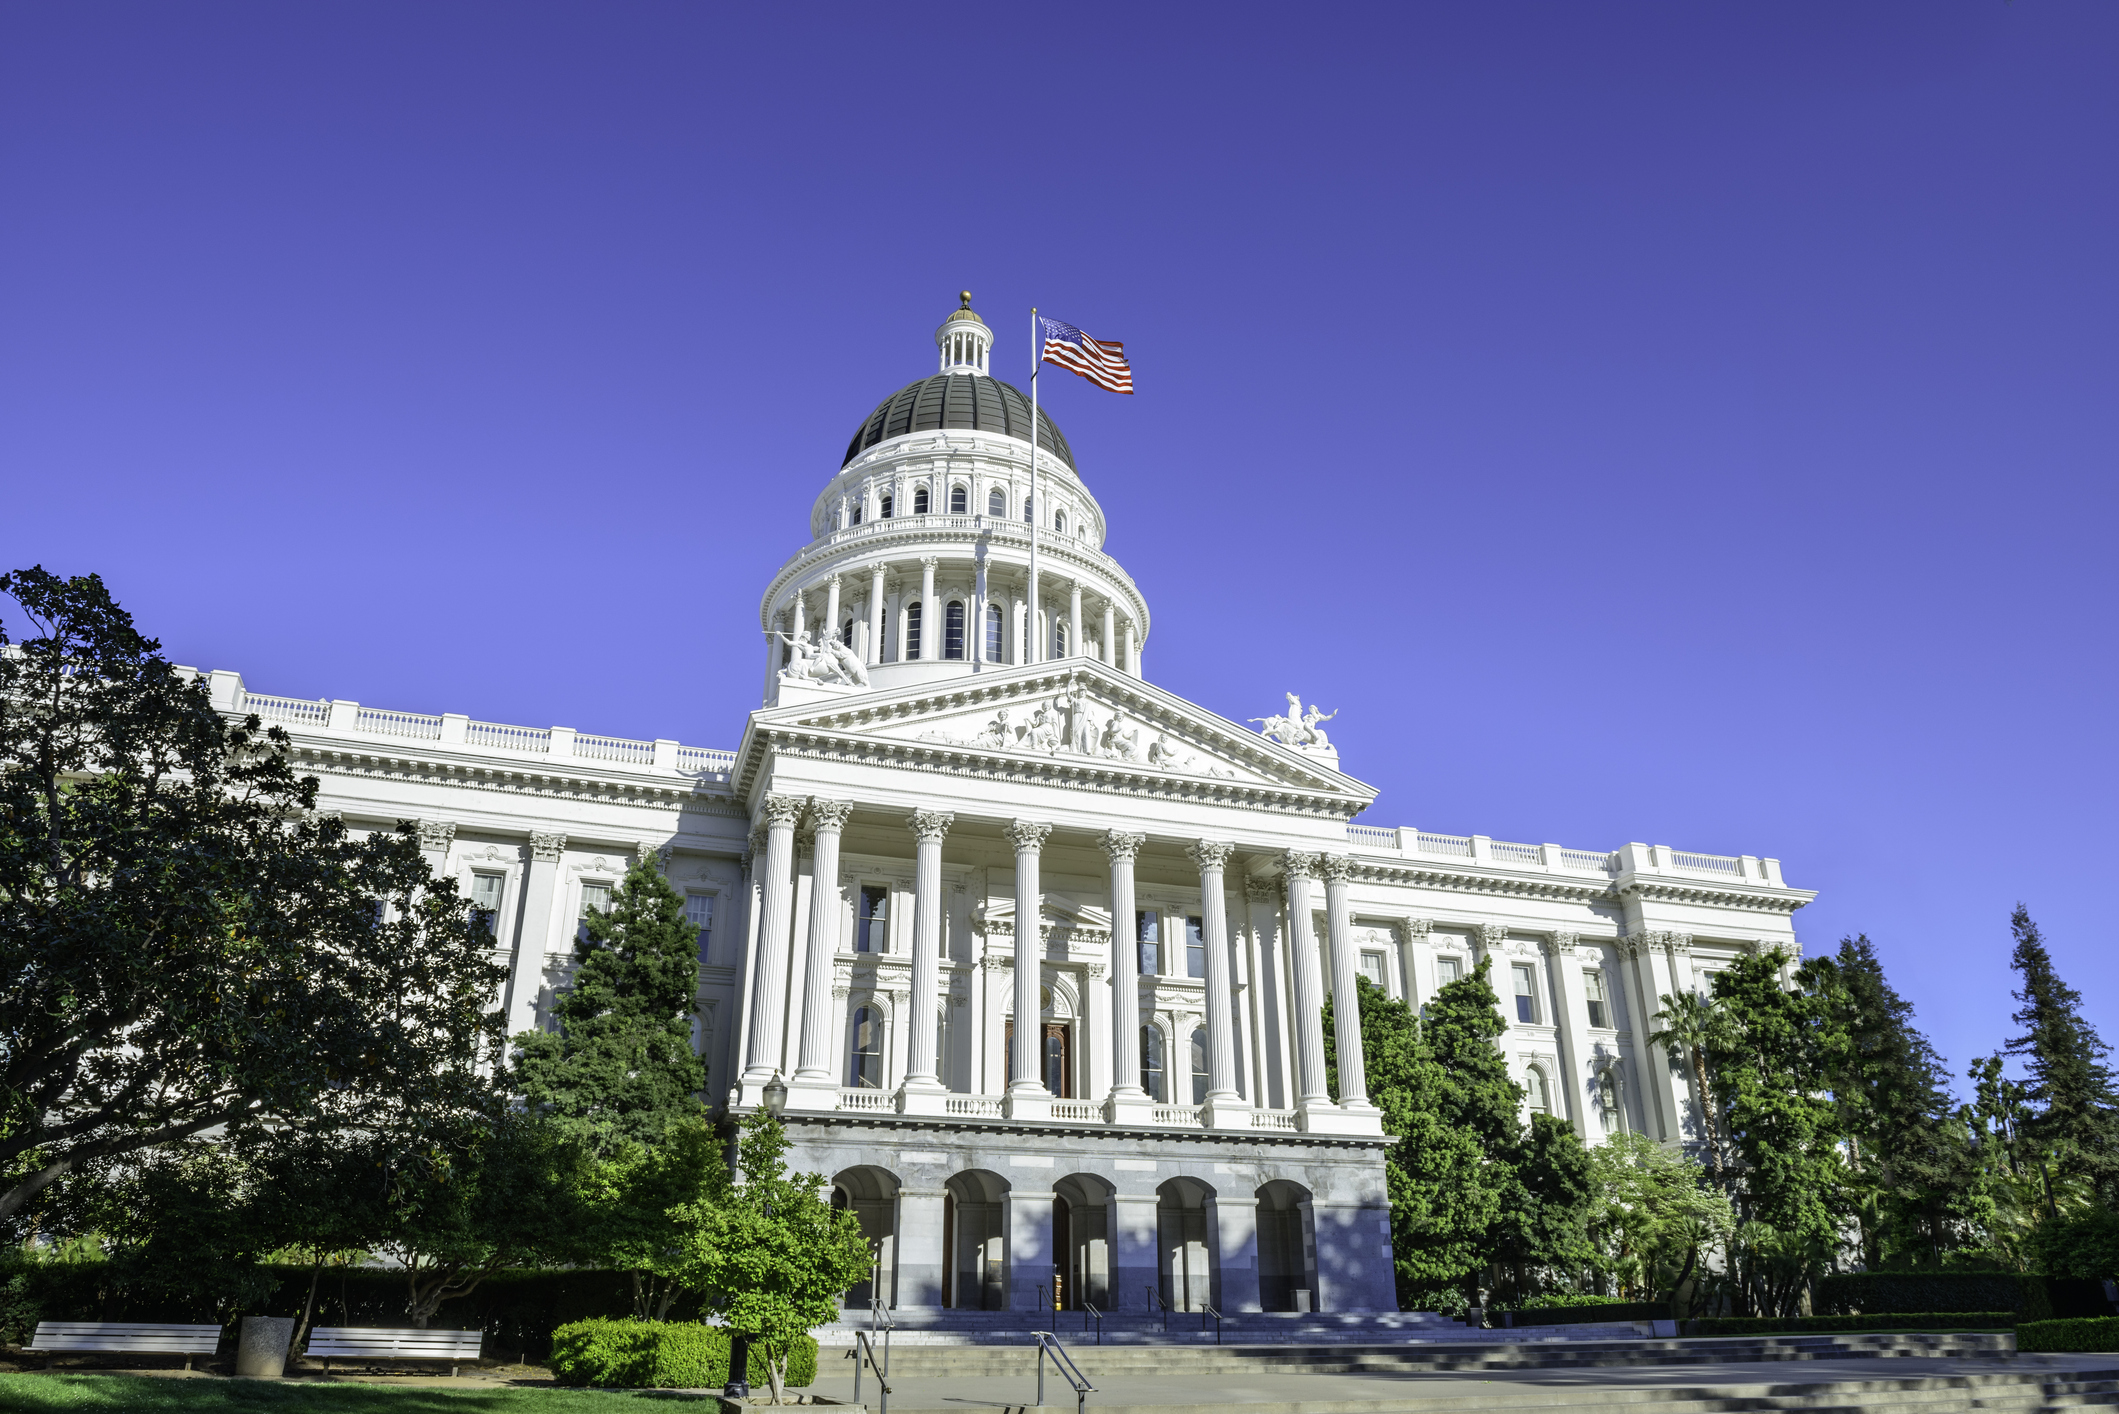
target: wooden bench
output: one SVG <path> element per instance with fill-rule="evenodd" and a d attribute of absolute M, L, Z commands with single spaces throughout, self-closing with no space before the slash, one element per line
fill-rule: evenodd
<path fill-rule="evenodd" d="M 482 1348 L 482 1332 L 473 1330 L 445 1330 L 406 1328 L 345 1328 L 317 1327 L 310 1332 L 305 1352 L 308 1357 L 321 1359 L 327 1373 L 333 1358 L 360 1360 L 418 1360 L 450 1362 L 450 1377 L 457 1376 L 459 1364 L 478 1361 Z"/>
<path fill-rule="evenodd" d="M 184 1354 L 186 1370 L 191 1369 L 194 1356 L 215 1354 L 223 1331 L 220 1325 L 45 1321 L 39 1323 L 27 1351 L 47 1356 L 45 1367 L 51 1366 L 49 1356 L 60 1353 L 157 1353 Z"/>

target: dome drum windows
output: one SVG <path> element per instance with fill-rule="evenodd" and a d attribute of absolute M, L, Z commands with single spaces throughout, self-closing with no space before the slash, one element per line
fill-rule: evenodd
<path fill-rule="evenodd" d="M 968 514 L 969 490 L 962 484 L 957 484 L 952 486 L 949 492 L 948 509 L 950 514 Z"/>
<path fill-rule="evenodd" d="M 961 600 L 951 600 L 945 607 L 943 658 L 954 661 L 963 661 L 966 656 L 966 606 Z"/>
<path fill-rule="evenodd" d="M 884 493 L 879 500 L 879 519 L 887 520 L 894 517 L 894 498 L 890 493 Z"/>
<path fill-rule="evenodd" d="M 990 491 L 987 503 L 987 515 L 996 518 L 1004 517 L 1006 513 L 1006 496 L 1003 490 L 995 488 Z"/>
<path fill-rule="evenodd" d="M 924 515 L 929 513 L 929 493 L 926 487 L 917 487 L 913 493 L 912 515 Z"/>

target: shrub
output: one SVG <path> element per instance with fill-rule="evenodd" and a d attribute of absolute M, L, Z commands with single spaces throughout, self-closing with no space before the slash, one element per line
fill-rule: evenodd
<path fill-rule="evenodd" d="M 2100 1280 L 2119 1276 L 2119 1213 L 2097 1208 L 2071 1217 L 2047 1219 L 2033 1232 L 2026 1246 L 2034 1268 L 2051 1277 Z"/>
<path fill-rule="evenodd" d="M 1687 1334 L 1698 1336 L 1723 1336 L 1849 1332 L 1909 1329 L 1935 1331 L 2004 1329 L 2016 1324 L 2016 1313 L 2008 1311 L 1983 1312 L 1895 1313 L 1778 1318 L 1770 1317 L 1705 1317 L 1689 1321 Z"/>
<path fill-rule="evenodd" d="M 2011 1272 L 1953 1273 L 1926 1271 L 1880 1271 L 1823 1276 L 1815 1285 L 1815 1303 L 1819 1313 L 1833 1315 L 1899 1313 L 1923 1313 L 2016 1311 L 2024 1309 L 2021 1279 Z"/>
<path fill-rule="evenodd" d="M 2040 1276 L 2027 1276 L 2021 1279 L 2023 1297 L 2018 1307 L 2021 1318 L 2025 1321 L 2104 1317 L 2112 1314 L 2112 1304 L 2106 1299 L 2101 1281 L 2087 1278 Z"/>
<path fill-rule="evenodd" d="M 2017 1327 L 2017 1347 L 2024 1352 L 2119 1352 L 2119 1317 L 2093 1317 L 2025 1322 Z"/>
<path fill-rule="evenodd" d="M 1616 1296 L 1570 1293 L 1546 1293 L 1527 1298 L 1517 1303 L 1513 1309 L 1526 1311 L 1553 1308 L 1573 1308 L 1630 1304 L 1625 1298 Z"/>
<path fill-rule="evenodd" d="M 655 1388 L 715 1388 L 727 1383 L 731 1340 L 725 1328 L 684 1321 L 663 1322 L 598 1318 L 569 1323 L 553 1331 L 550 1367 L 563 1384 Z M 818 1349 L 814 1339 L 804 1336 L 791 1354 L 787 1375 L 789 1386 L 808 1386 L 816 1377 Z M 746 1378 L 757 1385 L 767 1383 L 766 1355 L 763 1347 L 753 1342 L 748 1351 Z"/>

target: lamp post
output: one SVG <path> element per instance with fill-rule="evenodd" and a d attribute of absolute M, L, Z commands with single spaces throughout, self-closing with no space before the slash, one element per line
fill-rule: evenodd
<path fill-rule="evenodd" d="M 725 1398 L 748 1399 L 751 1393 L 747 1378 L 749 1337 L 732 1333 L 730 1345 L 730 1361 L 727 1379 L 722 1392 Z M 777 1069 L 772 1078 L 762 1089 L 761 1106 L 776 1123 L 784 1111 L 790 1089 Z"/>

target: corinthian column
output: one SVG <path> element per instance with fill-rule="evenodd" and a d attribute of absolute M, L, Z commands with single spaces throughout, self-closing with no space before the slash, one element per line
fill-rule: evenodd
<path fill-rule="evenodd" d="M 805 805 L 802 796 L 768 795 L 761 801 L 760 812 L 765 818 L 767 835 L 756 965 L 750 1002 L 752 1016 L 744 1079 L 746 1103 L 753 1101 L 753 1085 L 762 1085 L 779 1072 L 783 1062 L 783 1043 L 789 952 L 791 948 L 791 870 L 794 827 Z"/>
<path fill-rule="evenodd" d="M 1139 1082 L 1139 1027 L 1138 954 L 1134 876 L 1135 859 L 1145 840 L 1144 834 L 1112 830 L 1101 838 L 1109 862 L 1112 951 L 1110 967 L 1113 1088 L 1106 1105 L 1106 1120 L 1122 1124 L 1130 1111 L 1143 1123 L 1152 1103 Z"/>
<path fill-rule="evenodd" d="M 906 1024 L 907 1050 L 905 1079 L 898 1095 L 900 1112 L 941 1114 L 946 1090 L 935 1074 L 937 1012 L 939 1005 L 939 952 L 941 941 L 942 896 L 940 872 L 942 842 L 954 818 L 948 812 L 916 811 L 907 819 L 916 841 L 916 856 L 911 1014 Z"/>
<path fill-rule="evenodd" d="M 1353 864 L 1348 856 L 1330 855 L 1320 859 L 1319 870 L 1326 882 L 1327 912 L 1332 968 L 1332 984 L 1340 1105 L 1347 1110 L 1373 1110 L 1366 1094 L 1357 977 L 1357 952 L 1351 936 L 1348 886 Z"/>
<path fill-rule="evenodd" d="M 1208 1050 L 1208 1085 L 1206 1123 L 1209 1127 L 1249 1127 L 1248 1110 L 1236 1090 L 1233 1037 L 1233 980 L 1230 973 L 1227 939 L 1224 870 L 1234 846 L 1220 841 L 1199 841 L 1187 847 L 1187 855 L 1199 869 L 1202 911 L 1202 939 L 1205 952 L 1205 991 Z"/>
<path fill-rule="evenodd" d="M 833 1072 L 832 961 L 836 948 L 840 918 L 838 882 L 840 835 L 852 808 L 851 803 L 813 799 L 810 804 L 810 820 L 814 835 L 811 895 L 797 1072 L 792 1079 L 792 1102 L 799 1108 L 836 1108 L 836 1081 Z M 818 1092 L 812 1096 L 801 1095 L 802 1090 Z"/>
<path fill-rule="evenodd" d="M 935 586 L 935 575 L 940 557 L 931 555 L 921 558 L 922 572 L 922 634 L 919 661 L 940 660 L 942 627 L 940 623 Z"/>
<path fill-rule="evenodd" d="M 1016 850 L 1016 902 L 1014 919 L 1015 1023 L 1011 1057 L 1014 1076 L 1006 1094 L 1010 1118 L 1049 1118 L 1052 1097 L 1043 1082 L 1040 1062 L 1041 1022 L 1040 990 L 1043 947 L 1040 924 L 1042 911 L 1039 868 L 1041 848 L 1052 826 L 1020 819 L 1011 821 L 1006 831 Z"/>
<path fill-rule="evenodd" d="M 1329 1105 L 1322 1034 L 1323 982 L 1311 915 L 1310 878 L 1318 863 L 1316 854 L 1290 850 L 1285 855 L 1288 925 L 1291 948 L 1297 1096 L 1297 1108 L 1304 1112 Z"/>

